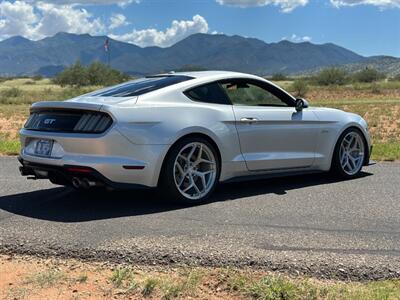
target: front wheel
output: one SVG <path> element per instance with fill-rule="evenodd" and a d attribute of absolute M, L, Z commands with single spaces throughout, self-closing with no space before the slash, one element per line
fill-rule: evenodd
<path fill-rule="evenodd" d="M 161 183 L 162 190 L 166 191 L 171 199 L 176 202 L 187 205 L 198 204 L 205 202 L 209 197 L 215 188 L 218 182 L 220 173 L 220 164 L 218 155 L 215 148 L 208 140 L 201 137 L 186 138 L 174 145 L 166 159 L 162 174 Z"/>
<path fill-rule="evenodd" d="M 362 133 L 358 129 L 354 128 L 349 128 L 342 133 L 335 148 L 332 164 L 332 171 L 337 175 L 344 178 L 352 178 L 357 176 L 361 171 L 362 167 L 364 163 L 366 152 L 365 153 L 366 145 L 365 140 Z"/>

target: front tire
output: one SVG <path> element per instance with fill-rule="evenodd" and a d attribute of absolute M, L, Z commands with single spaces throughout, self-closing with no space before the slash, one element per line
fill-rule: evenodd
<path fill-rule="evenodd" d="M 364 136 L 360 130 L 356 128 L 349 128 L 344 131 L 339 138 L 334 151 L 332 162 L 331 171 L 336 175 L 343 178 L 353 178 L 359 175 L 363 166 L 367 148 Z"/>
<path fill-rule="evenodd" d="M 200 137 L 190 137 L 182 140 L 173 146 L 166 159 L 161 176 L 161 188 L 172 201 L 186 205 L 194 205 L 206 202 L 214 190 L 219 180 L 220 172 L 220 163 L 218 154 L 215 148 L 207 139 Z"/>

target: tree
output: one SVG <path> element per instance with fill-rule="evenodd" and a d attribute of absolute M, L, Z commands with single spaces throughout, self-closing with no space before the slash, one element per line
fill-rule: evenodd
<path fill-rule="evenodd" d="M 115 69 L 113 69 L 99 62 L 95 62 L 86 67 L 81 65 L 81 64 L 78 60 L 75 64 L 67 68 L 62 72 L 56 76 L 53 80 L 56 84 L 60 84 L 62 86 L 66 86 L 66 85 L 78 87 L 91 85 L 94 86 L 101 86 L 112 85 L 128 80 L 129 76 Z"/>
<path fill-rule="evenodd" d="M 282 73 L 276 73 L 272 75 L 271 80 L 274 81 L 284 81 L 288 79 L 286 75 Z"/>
<path fill-rule="evenodd" d="M 85 67 L 79 62 L 81 61 L 77 61 L 76 63 L 69 67 L 65 69 L 54 78 L 54 82 L 61 85 L 61 86 L 65 86 L 67 85 L 79 87 L 83 86 L 88 85 L 89 82 L 87 77 L 87 73 Z"/>
<path fill-rule="evenodd" d="M 327 85 L 344 85 L 348 80 L 348 75 L 346 71 L 342 69 L 335 67 L 332 67 L 324 69 L 317 74 L 316 79 L 317 84 L 326 86 Z"/>
<path fill-rule="evenodd" d="M 353 79 L 358 82 L 371 83 L 379 80 L 385 78 L 385 75 L 377 71 L 376 69 L 370 68 L 366 68 L 358 72 L 353 75 Z"/>
<path fill-rule="evenodd" d="M 291 88 L 291 90 L 294 94 L 297 97 L 301 98 L 305 97 L 309 89 L 307 82 L 303 79 L 297 79 L 292 83 Z"/>

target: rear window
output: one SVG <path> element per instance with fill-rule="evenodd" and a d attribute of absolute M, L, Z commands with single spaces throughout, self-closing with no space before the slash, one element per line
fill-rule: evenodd
<path fill-rule="evenodd" d="M 142 78 L 135 80 L 116 86 L 100 91 L 101 92 L 91 94 L 91 96 L 106 97 L 128 97 L 137 96 L 172 85 L 189 80 L 194 78 L 187 76 L 177 76 L 157 76 Z"/>
<path fill-rule="evenodd" d="M 226 94 L 218 83 L 209 83 L 211 84 L 207 84 L 199 86 L 185 92 L 185 95 L 194 101 L 209 103 L 218 104 L 231 104 Z"/>

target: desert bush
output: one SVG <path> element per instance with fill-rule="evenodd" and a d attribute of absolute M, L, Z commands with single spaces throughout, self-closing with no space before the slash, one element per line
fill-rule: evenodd
<path fill-rule="evenodd" d="M 371 83 L 382 79 L 386 77 L 385 76 L 384 74 L 379 72 L 375 69 L 371 68 L 366 68 L 356 73 L 352 75 L 352 77 L 354 81 L 358 82 Z"/>
<path fill-rule="evenodd" d="M 316 76 L 315 80 L 318 85 L 328 86 L 329 85 L 343 85 L 347 83 L 348 79 L 348 75 L 346 71 L 342 69 L 335 67 L 329 67 L 331 68 L 326 68 L 320 71 Z"/>
<path fill-rule="evenodd" d="M 87 75 L 86 69 L 78 60 L 77 62 L 60 73 L 53 79 L 54 83 L 61 85 L 63 87 L 68 85 L 71 86 L 77 86 L 77 87 L 89 85 L 89 81 Z"/>
<path fill-rule="evenodd" d="M 34 75 L 32 78 L 34 81 L 39 81 L 43 79 L 43 76 L 39 74 Z"/>
<path fill-rule="evenodd" d="M 183 72 L 200 71 L 206 71 L 207 69 L 201 66 L 196 65 L 192 65 L 188 64 L 189 65 L 184 65 L 181 67 L 174 70 L 176 72 Z M 170 72 L 168 71 L 167 71 L 165 72 Z"/>
<path fill-rule="evenodd" d="M 21 89 L 15 87 L 11 87 L 13 88 L 6 89 L 2 91 L 1 92 L 0 94 L 1 98 L 13 98 L 20 97 L 23 93 Z"/>
<path fill-rule="evenodd" d="M 390 80 L 391 81 L 400 81 L 400 73 L 398 74 L 397 74 L 391 77 Z"/>
<path fill-rule="evenodd" d="M 296 79 L 292 84 L 290 88 L 290 89 L 293 93 L 295 96 L 300 98 L 305 97 L 309 89 L 309 87 L 305 79 Z"/>
<path fill-rule="evenodd" d="M 129 76 L 117 70 L 103 64 L 99 62 L 95 62 L 90 65 L 86 69 L 89 85 L 96 86 L 103 86 L 116 84 L 128 80 Z"/>
<path fill-rule="evenodd" d="M 381 94 L 382 91 L 380 86 L 374 82 L 374 83 L 371 84 L 371 92 L 374 94 Z"/>
<path fill-rule="evenodd" d="M 78 60 L 75 64 L 67 68 L 53 79 L 54 83 L 64 86 L 82 87 L 83 86 L 98 86 L 111 85 L 125 81 L 130 78 L 127 75 L 117 70 L 111 68 L 99 62 L 95 62 L 87 66 L 83 66 Z"/>
<path fill-rule="evenodd" d="M 272 81 L 284 81 L 288 79 L 287 76 L 282 73 L 276 73 L 272 75 L 271 78 Z"/>

